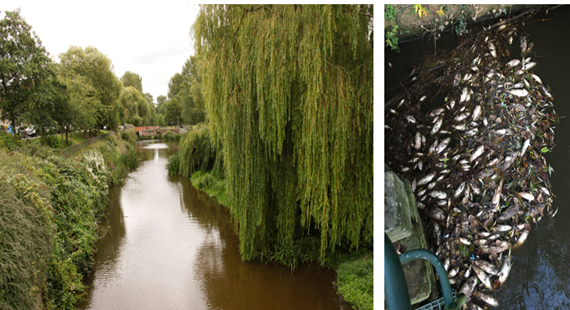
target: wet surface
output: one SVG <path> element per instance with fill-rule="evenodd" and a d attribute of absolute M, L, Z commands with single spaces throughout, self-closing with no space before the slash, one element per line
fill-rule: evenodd
<path fill-rule="evenodd" d="M 177 151 L 178 146 L 175 142 L 165 143 L 152 142 L 138 145 L 137 152 L 142 161 L 138 168 L 129 174 L 124 186 L 111 188 L 110 195 L 109 215 L 104 225 L 108 230 L 99 247 L 94 268 L 86 283 L 91 288 L 86 301 L 77 308 L 82 309 L 350 309 L 337 295 L 333 286 L 334 272 L 316 267 L 302 266 L 292 274 L 288 268 L 278 265 L 253 262 L 242 262 L 239 255 L 238 240 L 233 228 L 228 210 L 211 199 L 204 193 L 192 187 L 188 178 L 169 176 L 165 167 L 168 156 Z"/>
<path fill-rule="evenodd" d="M 570 43 L 568 37 L 570 6 L 564 6 L 555 10 L 551 10 L 548 15 L 536 17 L 522 27 L 526 33 L 529 42 L 534 42 L 534 48 L 527 56 L 532 58 L 538 65 L 532 70 L 542 78 L 543 83 L 549 86 L 554 98 L 554 104 L 557 114 L 563 117 L 555 127 L 555 141 L 557 145 L 552 152 L 544 156 L 555 171 L 550 178 L 552 185 L 551 189 L 555 196 L 552 207 L 559 210 L 554 218 L 545 217 L 536 225 L 532 224 L 532 230 L 526 242 L 519 248 L 512 251 L 513 266 L 509 277 L 505 284 L 496 294 L 500 309 L 570 309 L 570 209 L 567 203 L 570 199 L 570 139 L 568 119 L 570 115 L 570 106 L 568 102 L 570 95 Z M 433 53 L 433 41 L 415 41 L 402 44 L 400 54 L 386 50 L 386 62 L 391 62 L 393 69 L 387 69 L 385 88 L 390 88 L 410 73 L 412 65 L 418 63 L 426 53 Z"/>

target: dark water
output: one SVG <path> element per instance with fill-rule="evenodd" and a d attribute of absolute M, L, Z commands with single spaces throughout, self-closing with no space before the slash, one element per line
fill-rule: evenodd
<path fill-rule="evenodd" d="M 556 146 L 552 153 L 545 154 L 547 161 L 555 170 L 551 177 L 552 191 L 556 196 L 553 203 L 553 210 L 560 209 L 554 218 L 544 217 L 535 228 L 533 223 L 531 233 L 523 246 L 512 252 L 514 263 L 507 283 L 496 294 L 500 309 L 570 309 L 570 136 L 569 132 L 570 100 L 570 5 L 550 11 L 546 16 L 538 16 L 522 27 L 527 34 L 528 42 L 534 42 L 533 52 L 528 55 L 538 64 L 533 70 L 542 80 L 544 84 L 549 85 L 554 96 L 555 110 L 559 116 L 565 116 L 555 128 L 555 140 Z M 410 66 L 420 61 L 421 56 L 433 52 L 433 42 L 418 41 L 402 44 L 402 53 L 398 54 L 386 50 L 386 61 L 390 61 L 394 68 L 386 75 L 386 88 L 391 86 L 410 72 Z"/>
<path fill-rule="evenodd" d="M 242 262 L 239 255 L 238 239 L 233 229 L 228 211 L 202 192 L 193 188 L 187 178 L 168 176 L 166 169 L 167 157 L 177 150 L 177 144 L 152 142 L 139 146 L 137 151 L 143 161 L 136 170 L 129 175 L 124 186 L 113 188 L 110 193 L 110 214 L 106 224 L 109 228 L 99 248 L 93 272 L 86 282 L 90 289 L 88 299 L 79 309 L 346 309 L 351 309 L 340 300 L 333 286 L 334 272 L 316 267 L 303 266 L 292 274 L 288 268 L 278 265 L 247 262 Z"/>

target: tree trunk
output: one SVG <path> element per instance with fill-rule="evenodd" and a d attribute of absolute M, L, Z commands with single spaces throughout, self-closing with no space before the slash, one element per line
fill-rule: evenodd
<path fill-rule="evenodd" d="M 65 136 L 66 143 L 69 147 L 69 142 L 68 135 L 70 128 L 70 126 L 68 125 L 65 130 Z"/>
<path fill-rule="evenodd" d="M 84 131 L 84 139 L 88 139 L 88 135 L 87 130 L 86 128 Z"/>
<path fill-rule="evenodd" d="M 12 114 L 12 124 L 13 134 L 15 139 L 18 139 L 18 136 L 16 134 L 16 123 L 15 116 L 16 115 Z"/>

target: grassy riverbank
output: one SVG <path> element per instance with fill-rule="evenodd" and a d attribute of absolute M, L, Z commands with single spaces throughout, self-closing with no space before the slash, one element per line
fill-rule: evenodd
<path fill-rule="evenodd" d="M 106 212 L 108 186 L 122 183 L 127 172 L 136 166 L 134 143 L 136 139 L 132 133 L 108 138 L 66 160 L 61 156 L 61 152 L 48 147 L 16 141 L 8 135 L 0 134 L 0 232 L 0 309 L 73 309 L 85 292 L 82 280 L 91 268 L 100 230 L 100 223 Z"/>

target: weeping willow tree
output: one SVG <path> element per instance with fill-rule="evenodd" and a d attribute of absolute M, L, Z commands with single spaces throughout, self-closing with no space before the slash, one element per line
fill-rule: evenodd
<path fill-rule="evenodd" d="M 203 91 L 213 142 L 222 146 L 230 207 L 240 239 L 240 251 L 243 259 L 248 260 L 271 253 L 294 250 L 296 241 L 310 235 L 320 235 L 320 261 L 324 263 L 326 256 L 340 246 L 353 248 L 372 243 L 373 233 L 373 134 L 373 44 L 372 39 L 373 5 L 202 5 L 193 32 L 199 56 L 204 58 L 201 69 Z"/>

